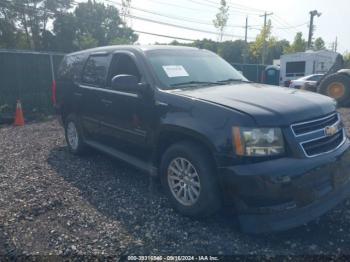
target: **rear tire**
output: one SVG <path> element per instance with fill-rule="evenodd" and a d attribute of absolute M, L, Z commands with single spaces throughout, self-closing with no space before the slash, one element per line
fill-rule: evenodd
<path fill-rule="evenodd" d="M 165 153 L 161 162 L 160 172 L 162 185 L 175 209 L 184 215 L 192 217 L 204 217 L 209 216 L 217 212 L 221 207 L 220 192 L 213 161 L 205 149 L 192 142 L 183 142 L 172 145 Z"/>
<path fill-rule="evenodd" d="M 335 73 L 325 77 L 321 82 L 319 88 L 319 93 L 326 95 L 333 98 L 337 100 L 339 106 L 346 106 L 350 104 L 350 77 L 344 74 Z"/>
<path fill-rule="evenodd" d="M 65 131 L 65 136 L 69 151 L 74 154 L 77 155 L 83 155 L 88 151 L 87 148 L 86 143 L 85 145 L 81 129 L 78 119 L 74 115 L 70 115 L 65 119 L 64 123 Z"/>

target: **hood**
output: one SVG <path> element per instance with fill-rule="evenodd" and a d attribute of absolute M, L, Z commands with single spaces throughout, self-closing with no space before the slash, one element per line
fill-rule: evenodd
<path fill-rule="evenodd" d="M 173 93 L 213 103 L 243 112 L 254 118 L 258 125 L 263 126 L 285 126 L 290 124 L 323 116 L 336 110 L 336 104 L 333 99 L 322 95 L 305 91 L 266 85 L 250 83 L 232 83 L 234 84 L 203 87 L 187 88 L 174 90 L 170 91 Z"/>

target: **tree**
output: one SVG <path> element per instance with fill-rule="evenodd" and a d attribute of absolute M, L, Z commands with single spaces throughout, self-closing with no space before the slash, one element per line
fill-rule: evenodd
<path fill-rule="evenodd" d="M 57 44 L 55 49 L 60 51 L 69 52 L 76 50 L 90 48 L 98 46 L 111 45 L 131 44 L 137 41 L 138 37 L 131 28 L 127 27 L 119 15 L 118 9 L 112 6 L 106 6 L 100 3 L 95 3 L 90 0 L 87 2 L 78 4 L 78 5 L 73 13 L 58 14 L 54 22 L 54 27 L 53 31 L 55 35 Z"/>
<path fill-rule="evenodd" d="M 285 40 L 277 40 L 276 38 L 272 37 L 271 38 L 269 41 L 268 40 L 266 59 L 266 64 L 272 64 L 274 59 L 280 59 L 281 55 L 283 55 L 285 49 L 290 47 L 290 45 L 289 41 Z"/>
<path fill-rule="evenodd" d="M 55 35 L 55 42 L 56 44 L 54 50 L 60 51 L 63 52 L 70 52 L 74 51 L 78 49 L 77 33 L 77 26 L 76 17 L 71 13 L 66 13 L 64 14 L 58 14 L 53 24 L 53 31 Z"/>
<path fill-rule="evenodd" d="M 79 35 L 77 41 L 80 50 L 81 49 L 87 49 L 96 47 L 100 44 L 98 44 L 98 40 L 93 37 L 90 33 L 85 33 L 87 34 Z"/>
<path fill-rule="evenodd" d="M 15 11 L 12 7 L 14 7 L 10 3 L 6 4 L 5 2 L 0 5 L 0 48 L 6 48 L 10 49 L 19 48 L 29 48 L 26 44 L 23 32 L 17 27 L 17 21 L 16 19 L 17 15 Z"/>
<path fill-rule="evenodd" d="M 251 43 L 250 46 L 250 54 L 253 58 L 255 63 L 258 63 L 262 57 L 265 41 L 271 42 L 269 41 L 273 40 L 271 39 L 271 35 L 272 25 L 271 20 L 269 20 L 266 26 L 263 27 L 260 32 L 257 36 L 255 42 Z"/>
<path fill-rule="evenodd" d="M 17 30 L 14 23 L 6 18 L 0 18 L 0 47 L 3 48 L 14 48 L 16 45 L 16 32 Z"/>
<path fill-rule="evenodd" d="M 325 41 L 320 37 L 316 39 L 313 45 L 314 46 L 314 50 L 319 51 L 319 50 L 323 50 L 327 49 L 325 47 Z"/>
<path fill-rule="evenodd" d="M 218 47 L 218 54 L 222 57 L 227 61 L 231 63 L 243 63 L 243 59 L 244 51 L 246 47 L 246 44 L 244 40 L 238 40 L 234 41 L 226 41 L 221 43 Z"/>
<path fill-rule="evenodd" d="M 216 53 L 218 52 L 218 49 L 219 43 L 215 41 L 208 39 L 202 39 L 204 40 L 199 40 L 195 41 L 193 45 L 198 48 L 205 49 L 209 50 Z"/>
<path fill-rule="evenodd" d="M 302 32 L 298 32 L 296 35 L 292 44 L 284 50 L 284 53 L 290 53 L 301 52 L 305 52 L 307 45 L 306 41 L 303 37 L 303 36 Z"/>
<path fill-rule="evenodd" d="M 94 3 L 90 0 L 85 3 L 79 3 L 74 13 L 76 22 L 78 45 L 80 49 L 85 47 L 87 42 L 89 45 L 102 46 L 114 43 L 119 43 L 121 42 L 129 44 L 136 42 L 139 37 L 129 28 L 128 28 L 120 18 L 118 9 L 112 6 L 106 6 L 101 3 Z"/>
<path fill-rule="evenodd" d="M 27 43 L 32 49 L 39 50 L 43 49 L 43 46 L 47 46 L 49 44 L 42 41 L 48 41 L 47 25 L 49 24 L 49 21 L 55 18 L 56 14 L 64 12 L 71 8 L 72 0 L 13 0 L 10 8 L 16 12 L 18 24 L 24 32 L 26 36 Z"/>
<path fill-rule="evenodd" d="M 216 17 L 213 21 L 213 23 L 214 27 L 218 29 L 219 33 L 219 41 L 221 42 L 223 38 L 224 31 L 228 21 L 229 17 L 229 8 L 227 5 L 226 0 L 221 0 L 220 4 L 221 4 L 219 11 L 216 15 Z"/>

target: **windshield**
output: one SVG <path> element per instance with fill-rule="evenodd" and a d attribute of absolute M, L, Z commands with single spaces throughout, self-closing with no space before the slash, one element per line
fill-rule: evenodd
<path fill-rule="evenodd" d="M 153 50 L 147 52 L 147 56 L 156 75 L 162 84 L 162 89 L 174 89 L 181 86 L 192 85 L 200 85 L 221 84 L 232 81 L 248 81 L 245 77 L 236 70 L 228 63 L 223 59 L 216 55 L 206 50 Z"/>
<path fill-rule="evenodd" d="M 314 75 L 310 77 L 307 79 L 310 81 L 319 81 L 322 77 L 322 75 Z"/>

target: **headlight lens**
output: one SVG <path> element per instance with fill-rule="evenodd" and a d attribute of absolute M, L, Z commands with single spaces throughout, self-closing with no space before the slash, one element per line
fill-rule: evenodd
<path fill-rule="evenodd" d="M 255 128 L 237 127 L 233 127 L 233 136 L 234 146 L 236 150 L 237 155 L 258 157 L 261 156 L 271 156 L 280 155 L 285 152 L 284 142 L 282 132 L 280 128 Z"/>

